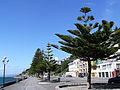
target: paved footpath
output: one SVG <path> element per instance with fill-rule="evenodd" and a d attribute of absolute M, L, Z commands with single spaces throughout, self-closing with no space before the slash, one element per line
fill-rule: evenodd
<path fill-rule="evenodd" d="M 50 82 L 40 81 L 42 80 L 34 77 L 29 77 L 29 78 L 20 82 L 9 86 L 4 88 L 4 90 L 87 90 L 87 88 L 85 85 L 84 87 L 78 86 L 66 87 L 58 89 L 58 88 L 55 89 L 56 86 L 67 85 L 72 85 L 85 84 L 87 80 L 86 76 L 85 78 L 80 78 L 66 77 L 60 77 L 60 81 L 62 82 Z M 108 79 L 109 78 L 92 78 L 92 82 L 97 83 L 107 83 Z M 56 80 L 54 79 L 58 79 L 58 77 L 51 77 L 51 81 Z M 92 89 L 95 90 L 97 89 Z M 119 88 L 118 90 L 120 90 Z"/>
<path fill-rule="evenodd" d="M 15 84 L 9 86 L 4 88 L 4 90 L 48 90 L 45 88 L 41 86 L 43 85 L 38 85 L 38 81 L 37 78 L 33 77 L 35 78 L 31 77 L 27 79 Z"/>

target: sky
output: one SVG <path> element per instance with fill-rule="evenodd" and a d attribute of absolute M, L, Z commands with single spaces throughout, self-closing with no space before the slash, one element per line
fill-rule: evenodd
<path fill-rule="evenodd" d="M 36 50 L 38 48 L 45 50 L 46 50 L 46 46 L 48 42 L 54 44 L 59 45 L 57 42 L 61 40 L 55 35 L 56 33 L 61 34 L 67 35 L 70 34 L 66 31 L 68 30 L 72 30 L 76 29 L 75 25 L 73 24 L 77 23 L 80 23 L 80 21 L 77 21 L 77 17 L 82 15 L 84 14 L 80 13 L 80 8 L 85 7 L 90 7 L 92 11 L 87 15 L 94 15 L 95 19 L 93 23 L 97 22 L 101 23 L 101 20 L 106 19 L 104 20 L 110 21 L 114 21 L 115 25 L 116 26 L 120 27 L 119 22 L 120 24 L 120 11 L 119 13 L 120 4 L 119 6 L 120 0 L 0 0 L 0 59 L 1 61 L 5 55 L 9 59 L 9 63 L 6 66 L 6 75 L 15 75 L 20 73 L 26 69 L 29 68 Z M 57 50 L 53 48 L 52 47 L 54 56 L 59 58 L 59 60 L 64 59 L 64 58 L 69 56 L 70 55 L 62 51 Z M 3 64 L 0 60 L 0 76 L 2 76 L 3 68 Z"/>

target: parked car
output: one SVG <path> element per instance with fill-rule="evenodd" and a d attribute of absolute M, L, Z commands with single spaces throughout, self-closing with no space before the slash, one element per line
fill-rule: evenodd
<path fill-rule="evenodd" d="M 48 73 L 45 73 L 43 76 L 43 78 L 47 78 L 48 77 Z"/>
<path fill-rule="evenodd" d="M 72 75 L 66 75 L 66 77 L 72 77 Z"/>
<path fill-rule="evenodd" d="M 83 78 L 85 76 L 82 74 L 80 74 L 77 76 Z"/>
<path fill-rule="evenodd" d="M 111 77 L 108 81 L 109 84 L 120 83 L 120 74 L 116 76 L 117 77 L 112 78 Z"/>

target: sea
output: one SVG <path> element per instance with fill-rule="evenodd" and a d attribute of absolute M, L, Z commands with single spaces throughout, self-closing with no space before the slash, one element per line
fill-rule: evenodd
<path fill-rule="evenodd" d="M 16 79 L 12 77 L 6 77 L 5 79 L 5 83 L 13 81 L 16 81 Z M 3 82 L 3 77 L 0 77 L 0 84 L 4 83 Z M 1 88 L 1 84 L 0 86 Z"/>

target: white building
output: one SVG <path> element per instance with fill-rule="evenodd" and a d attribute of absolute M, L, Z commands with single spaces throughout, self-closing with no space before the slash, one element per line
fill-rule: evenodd
<path fill-rule="evenodd" d="M 97 71 L 96 69 L 97 73 L 97 77 L 116 77 L 117 73 L 118 75 L 120 71 L 120 60 L 116 61 L 107 61 L 101 64 L 98 64 L 97 67 Z"/>
<path fill-rule="evenodd" d="M 82 61 L 79 59 L 75 59 L 73 62 L 69 63 L 69 72 L 66 72 L 66 75 L 72 75 L 74 77 L 83 76 L 87 75 L 87 70 L 88 72 L 87 67 L 87 62 L 83 61 Z"/>
<path fill-rule="evenodd" d="M 104 63 L 98 64 L 97 63 L 97 68 L 96 73 L 97 71 L 97 77 L 116 77 L 120 72 L 120 48 L 116 53 L 110 56 L 111 58 L 112 59 L 107 59 L 109 60 L 102 62 Z"/>

